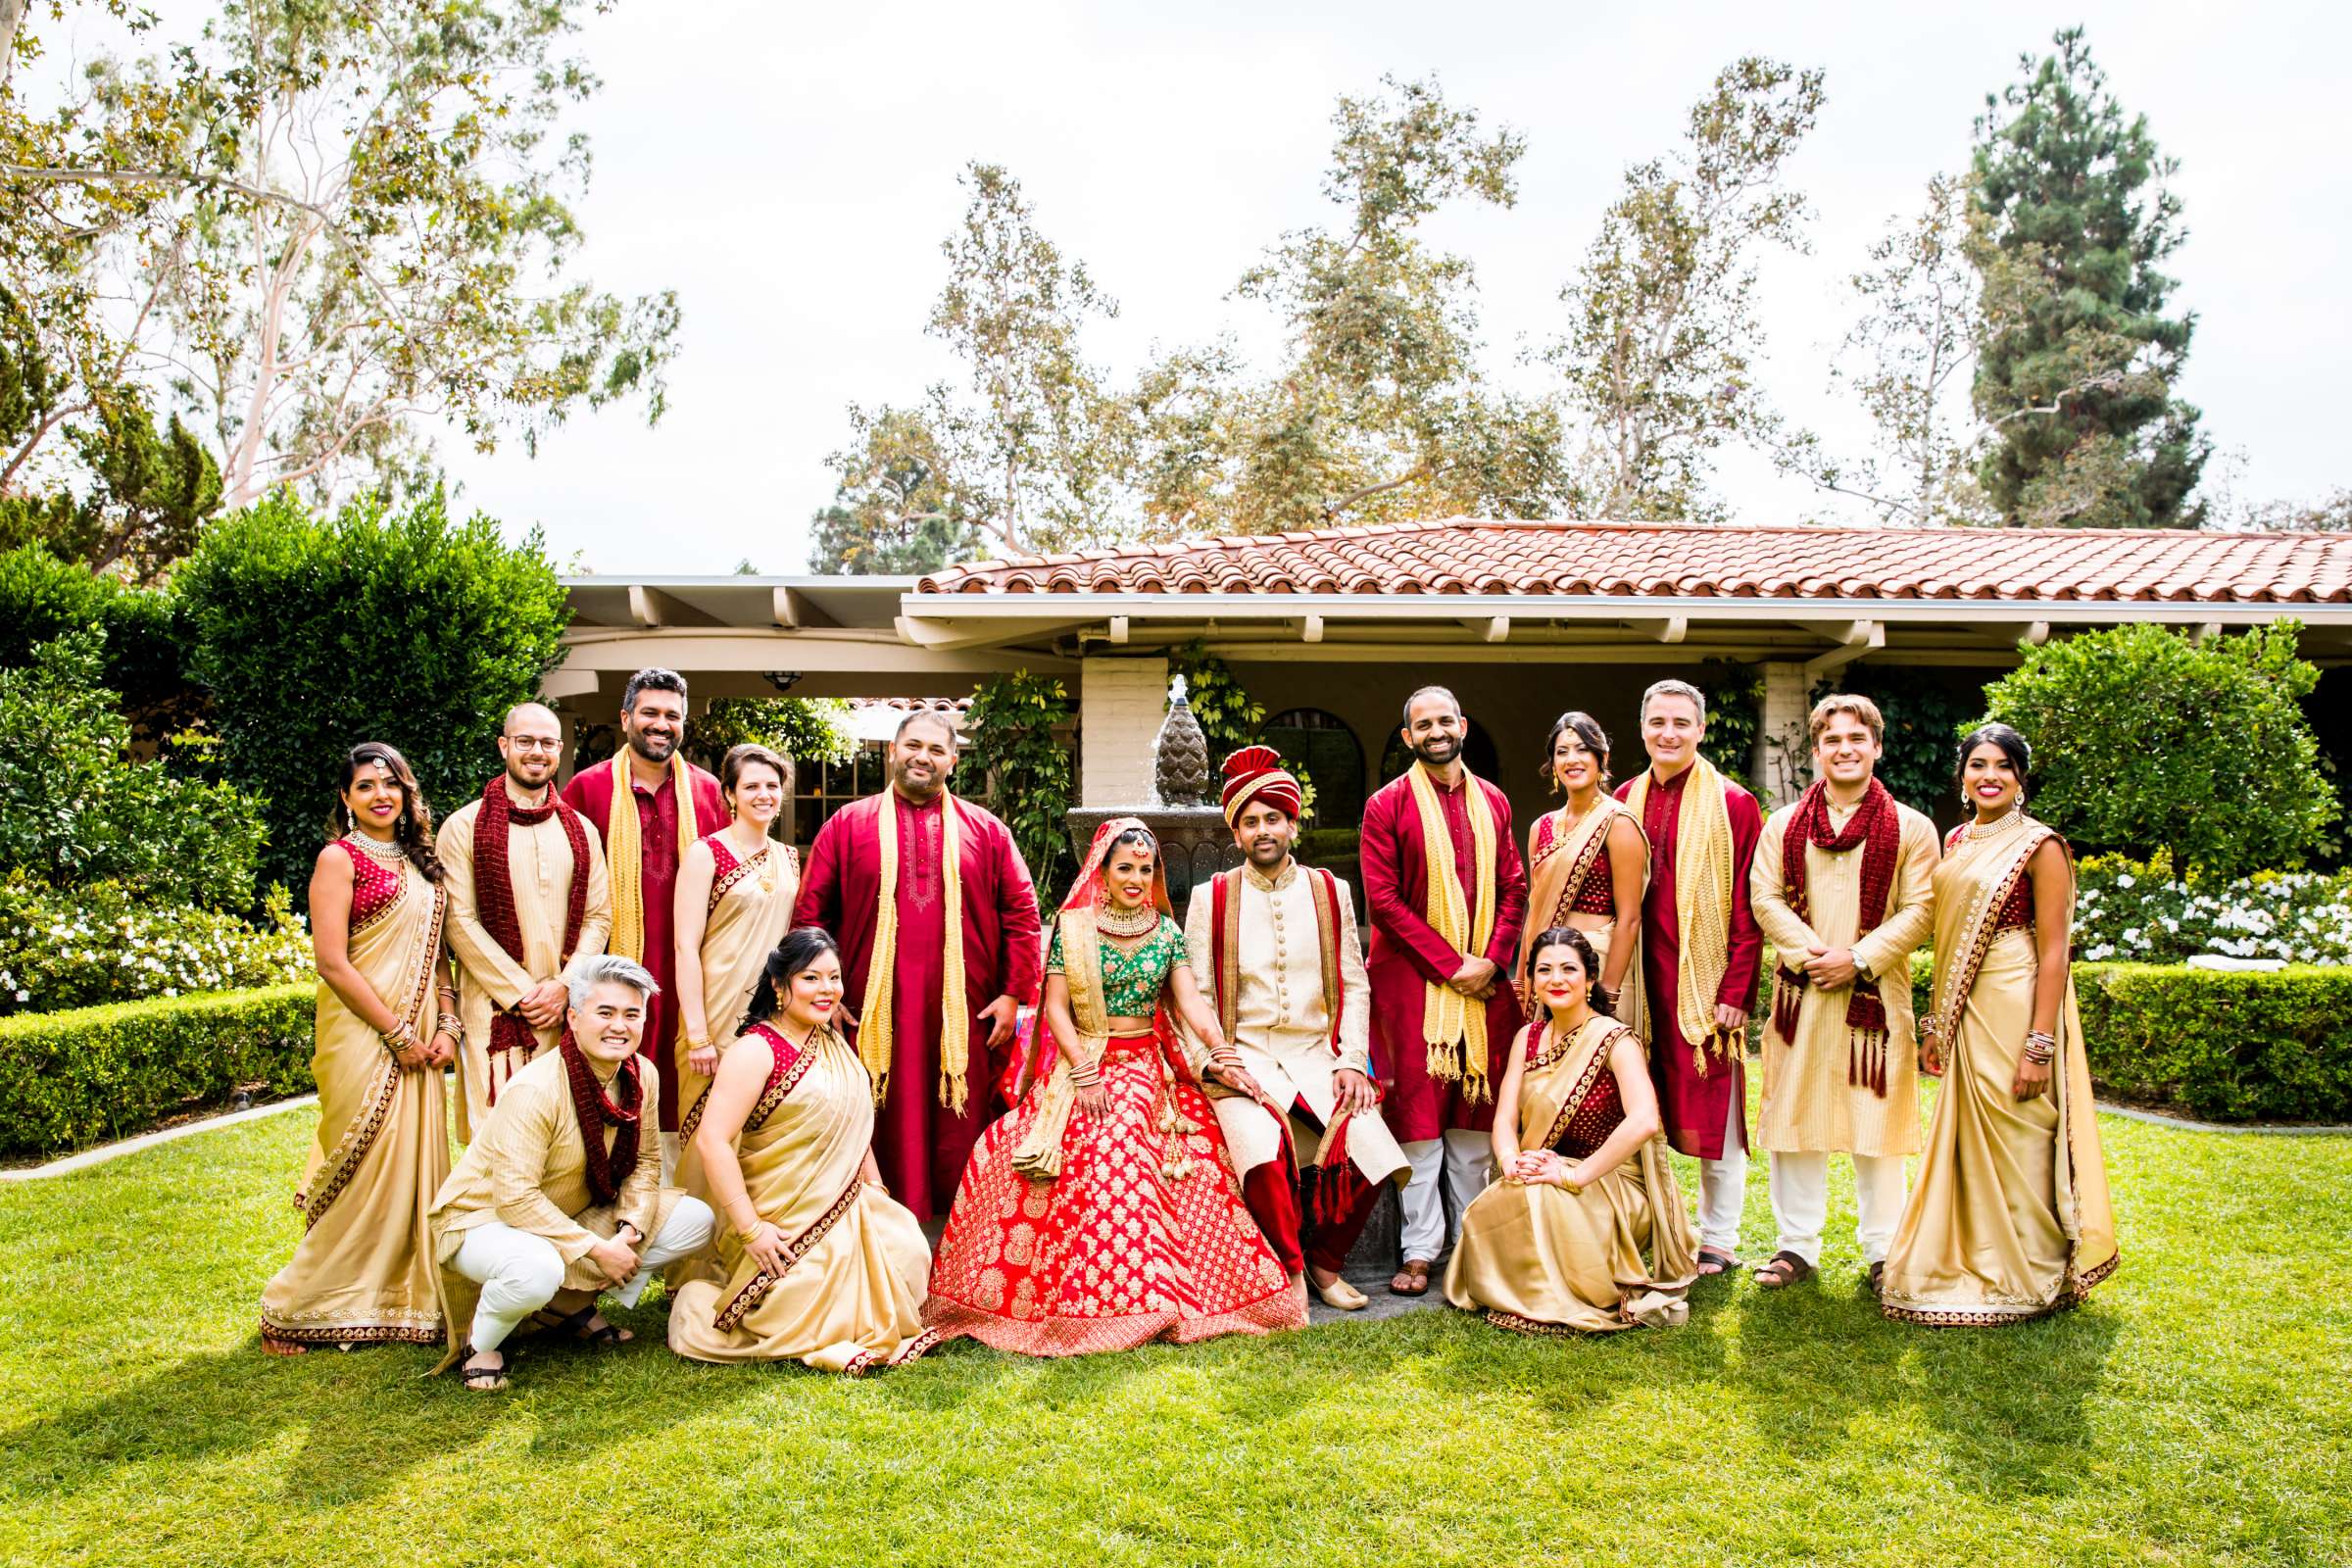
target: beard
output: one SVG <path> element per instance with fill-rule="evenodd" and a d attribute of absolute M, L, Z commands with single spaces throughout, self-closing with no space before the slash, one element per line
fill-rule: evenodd
<path fill-rule="evenodd" d="M 892 783 L 902 794 L 913 799 L 926 800 L 945 788 L 945 775 L 934 768 L 918 779 L 911 776 L 908 764 L 900 763 L 893 766 L 891 772 Z"/>
<path fill-rule="evenodd" d="M 534 777 L 524 773 L 524 766 L 539 766 L 535 760 L 528 763 L 518 760 L 508 761 L 505 771 L 509 780 L 517 789 L 526 793 L 531 793 L 545 788 L 552 779 L 556 770 L 551 762 Z"/>
<path fill-rule="evenodd" d="M 1279 839 L 1251 840 L 1245 848 L 1245 855 L 1251 864 L 1261 869 L 1269 869 L 1280 864 L 1290 856 L 1292 847 L 1289 842 Z"/>
<path fill-rule="evenodd" d="M 1460 754 L 1461 742 L 1453 737 L 1434 735 L 1412 747 L 1415 757 L 1431 766 L 1443 766 L 1454 760 Z"/>
<path fill-rule="evenodd" d="M 641 732 L 628 735 L 627 742 L 631 750 L 647 761 L 657 763 L 667 762 L 676 750 L 677 740 L 674 734 L 655 734 Z"/>

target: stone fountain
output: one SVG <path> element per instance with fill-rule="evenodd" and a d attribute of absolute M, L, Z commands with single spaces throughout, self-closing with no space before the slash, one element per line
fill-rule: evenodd
<path fill-rule="evenodd" d="M 1168 711 L 1153 743 L 1153 799 L 1146 805 L 1073 808 L 1066 817 L 1075 852 L 1082 859 L 1102 822 L 1118 816 L 1142 818 L 1157 838 L 1165 857 L 1170 897 L 1181 920 L 1193 886 L 1242 861 L 1217 804 L 1216 774 L 1208 756 L 1206 740 L 1188 704 L 1183 676 L 1171 681 Z"/>

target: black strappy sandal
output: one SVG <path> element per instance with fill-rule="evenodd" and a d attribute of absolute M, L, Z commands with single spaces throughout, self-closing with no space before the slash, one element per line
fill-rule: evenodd
<path fill-rule="evenodd" d="M 1776 1253 L 1754 1276 L 1760 1287 L 1769 1290 L 1780 1290 L 1802 1282 L 1816 1274 L 1816 1267 L 1797 1254 L 1785 1250 Z"/>
<path fill-rule="evenodd" d="M 608 1322 L 592 1330 L 588 1325 L 598 1314 L 597 1305 L 593 1302 L 573 1313 L 556 1318 L 549 1326 L 557 1330 L 567 1333 L 575 1340 L 596 1349 L 604 1349 L 634 1341 L 633 1333 Z"/>
<path fill-rule="evenodd" d="M 504 1391 L 510 1387 L 508 1367 L 503 1350 L 495 1352 L 477 1352 L 468 1345 L 460 1352 L 459 1369 L 464 1387 L 470 1391 L 481 1393 Z M 499 1353 L 503 1358 L 498 1367 L 470 1367 L 465 1364 L 477 1353 Z"/>
<path fill-rule="evenodd" d="M 1712 1278 L 1724 1275 L 1740 1267 L 1739 1261 L 1735 1256 L 1708 1249 L 1702 1249 L 1696 1255 L 1696 1271 L 1699 1278 Z"/>

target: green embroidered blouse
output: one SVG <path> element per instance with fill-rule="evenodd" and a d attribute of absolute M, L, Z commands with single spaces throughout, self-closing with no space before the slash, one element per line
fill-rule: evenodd
<path fill-rule="evenodd" d="M 1099 936 L 1105 1016 L 1147 1018 L 1153 1015 L 1170 969 L 1189 962 L 1184 933 L 1171 917 L 1162 914 L 1155 932 L 1129 947 Z M 1065 973 L 1061 922 L 1056 918 L 1046 964 L 1047 974 Z"/>

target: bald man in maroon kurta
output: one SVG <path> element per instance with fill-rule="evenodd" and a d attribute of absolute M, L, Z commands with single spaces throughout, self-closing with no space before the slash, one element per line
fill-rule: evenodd
<path fill-rule="evenodd" d="M 1653 783 L 1643 807 L 1642 825 L 1650 842 L 1650 876 L 1642 906 L 1642 963 L 1650 1035 L 1649 1055 L 1665 1134 L 1674 1150 L 1701 1160 L 1700 1233 L 1702 1272 L 1717 1273 L 1736 1253 L 1746 1168 L 1744 1025 L 1755 996 L 1764 938 L 1750 908 L 1748 879 L 1764 822 L 1756 797 L 1727 778 L 1723 795 L 1733 842 L 1733 872 L 1727 935 L 1727 966 L 1715 999 L 1720 1022 L 1739 1014 L 1738 1044 L 1728 1056 L 1710 1052 L 1702 1073 L 1677 1020 L 1682 938 L 1677 909 L 1676 854 L 1680 806 L 1704 730 L 1703 698 L 1681 682 L 1661 682 L 1644 697 L 1644 733 Z M 1638 777 L 1617 788 L 1616 798 L 1629 801 Z"/>
<path fill-rule="evenodd" d="M 891 788 L 846 807 L 822 826 L 811 847 L 791 923 L 821 926 L 839 941 L 848 1010 L 861 1016 L 880 906 L 879 814 L 895 811 L 899 848 L 892 1063 L 885 1101 L 877 1112 L 873 1147 L 888 1192 L 923 1220 L 947 1209 L 981 1129 L 1003 1108 L 995 1089 L 1012 1047 L 1009 1001 L 1016 1005 L 1035 1004 L 1042 973 L 1041 922 L 1031 877 L 1004 824 L 987 810 L 937 789 L 918 802 L 895 782 Z M 970 1022 L 966 1112 L 958 1117 L 939 1100 L 946 927 L 943 811 L 959 812 L 961 906 L 966 1015 Z M 902 734 L 938 739 L 944 724 L 912 722 Z"/>
<path fill-rule="evenodd" d="M 1391 1288 L 1396 1294 L 1422 1295 L 1430 1265 L 1448 1243 L 1445 1189 L 1451 1190 L 1457 1212 L 1485 1185 L 1495 1107 L 1491 1098 L 1522 1019 L 1510 974 L 1526 913 L 1528 886 L 1507 797 L 1497 786 L 1469 774 L 1458 759 L 1466 724 L 1450 693 L 1432 687 L 1407 704 L 1405 737 L 1436 786 L 1456 875 L 1472 906 L 1479 901 L 1470 811 L 1489 812 L 1494 835 L 1494 918 L 1490 938 L 1481 954 L 1459 953 L 1430 926 L 1427 915 L 1429 853 L 1408 776 L 1384 785 L 1366 804 L 1360 837 L 1360 862 L 1372 934 L 1366 965 L 1371 994 L 1373 1064 L 1386 1085 L 1381 1112 L 1413 1167 L 1403 1196 L 1402 1267 Z M 1461 1081 L 1431 1078 L 1422 1027 L 1428 986 L 1451 981 L 1473 957 L 1495 965 L 1495 979 L 1486 1001 L 1488 1100 L 1471 1102 Z"/>

